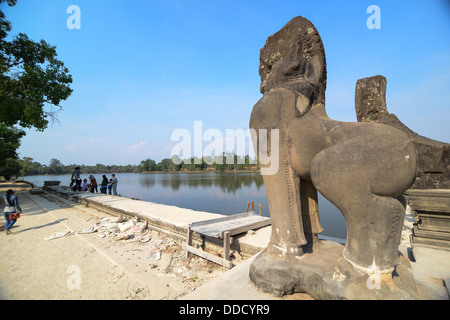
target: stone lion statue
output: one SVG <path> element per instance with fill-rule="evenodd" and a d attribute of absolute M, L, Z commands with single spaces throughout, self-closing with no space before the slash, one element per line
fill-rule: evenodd
<path fill-rule="evenodd" d="M 348 287 L 354 285 L 356 278 L 361 283 L 364 277 L 369 277 L 368 267 L 372 266 L 390 289 L 398 287 L 393 281 L 393 271 L 399 263 L 399 249 L 405 209 L 402 193 L 414 183 L 416 175 L 416 152 L 414 146 L 402 132 L 392 127 L 381 124 L 336 121 L 329 118 L 325 106 L 325 93 L 327 81 L 326 58 L 320 35 L 312 23 L 303 17 L 295 17 L 279 31 L 268 38 L 260 53 L 261 98 L 254 107 L 250 119 L 250 128 L 257 132 L 278 130 L 278 140 L 269 134 L 263 139 L 260 134 L 253 137 L 254 152 L 259 156 L 263 147 L 268 154 L 278 153 L 278 170 L 263 175 L 269 206 L 272 224 L 272 234 L 267 249 L 254 260 L 250 270 L 250 277 L 254 285 L 262 290 L 279 295 L 295 291 L 311 291 L 316 297 L 349 298 Z M 322 232 L 317 202 L 317 190 L 341 211 L 347 223 L 347 239 L 344 247 L 329 248 L 316 236 Z M 308 284 L 311 273 L 300 263 L 327 251 L 334 251 L 326 260 L 317 261 L 319 265 L 327 265 L 321 276 L 327 288 L 315 294 Z M 336 260 L 328 261 L 332 255 Z M 267 165 L 260 162 L 262 169 Z"/>

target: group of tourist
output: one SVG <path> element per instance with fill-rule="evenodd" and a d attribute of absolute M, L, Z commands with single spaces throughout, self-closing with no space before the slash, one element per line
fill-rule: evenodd
<path fill-rule="evenodd" d="M 82 191 L 94 193 L 98 193 L 98 183 L 93 175 L 89 175 L 88 179 L 86 178 L 82 180 L 80 174 L 80 168 L 76 167 L 72 175 L 71 179 L 70 188 L 74 191 Z M 109 181 L 105 174 L 102 177 L 102 181 L 100 184 L 100 193 L 108 194 L 117 195 L 117 188 L 118 180 L 113 173 Z"/>
<path fill-rule="evenodd" d="M 3 211 L 6 222 L 5 227 L 5 231 L 7 235 L 12 234 L 10 230 L 22 213 L 22 209 L 19 205 L 18 198 L 15 194 L 15 190 L 9 189 L 6 193 L 2 195 L 3 201 L 5 205 Z M 86 178 L 82 181 L 80 175 L 80 168 L 76 167 L 71 178 L 70 188 L 74 191 L 83 191 L 95 193 L 98 193 L 98 185 L 94 176 L 89 174 L 89 184 Z M 118 180 L 113 173 L 109 181 L 105 174 L 102 177 L 103 179 L 100 185 L 100 192 L 110 194 L 117 195 L 117 188 Z"/>

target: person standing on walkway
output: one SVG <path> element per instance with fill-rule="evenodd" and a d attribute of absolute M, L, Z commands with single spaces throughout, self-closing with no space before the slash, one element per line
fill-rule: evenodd
<path fill-rule="evenodd" d="M 102 181 L 100 185 L 100 189 L 101 193 L 102 193 L 106 194 L 107 192 L 108 180 L 106 176 L 107 175 L 103 175 L 102 177 Z"/>
<path fill-rule="evenodd" d="M 73 182 L 75 185 L 73 192 L 74 191 L 81 191 L 81 182 L 80 171 L 80 167 L 76 167 L 72 174 L 71 181 L 71 186 Z"/>
<path fill-rule="evenodd" d="M 18 198 L 15 194 L 15 192 L 11 189 L 10 189 L 3 195 L 4 203 L 5 201 L 4 216 L 6 221 L 5 230 L 7 235 L 12 234 L 10 230 L 17 220 L 18 219 L 10 219 L 10 215 L 20 214 L 22 211 L 20 207 L 18 202 Z"/>
<path fill-rule="evenodd" d="M 111 180 L 112 191 L 113 195 L 117 195 L 117 187 L 118 181 L 116 177 L 115 178 L 115 174 L 112 174 L 112 182 Z"/>

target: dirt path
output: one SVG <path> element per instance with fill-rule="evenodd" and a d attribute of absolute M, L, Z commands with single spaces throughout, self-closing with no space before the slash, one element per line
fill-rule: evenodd
<path fill-rule="evenodd" d="M 222 267 L 197 257 L 186 259 L 180 243 L 161 232 L 149 230 L 145 233 L 136 233 L 132 239 L 119 240 L 104 228 L 94 233 L 82 234 L 77 232 L 89 229 L 103 218 L 113 217 L 94 209 L 89 209 L 49 195 L 32 195 L 28 192 L 17 192 L 24 213 L 12 229 L 12 236 L 0 231 L 0 298 L 5 299 L 165 299 L 173 300 L 182 297 L 201 285 L 223 273 Z M 65 236 L 48 240 L 49 237 L 68 232 Z"/>

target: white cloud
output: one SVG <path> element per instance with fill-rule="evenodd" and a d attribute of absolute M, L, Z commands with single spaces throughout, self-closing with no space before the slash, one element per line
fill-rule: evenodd
<path fill-rule="evenodd" d="M 103 139 L 95 138 L 88 138 L 86 142 L 80 141 L 76 141 L 70 144 L 66 145 L 65 150 L 71 152 L 79 151 L 94 150 L 102 146 L 104 142 Z"/>
<path fill-rule="evenodd" d="M 130 152 L 134 154 L 140 152 L 144 151 L 148 148 L 146 143 L 142 141 L 140 141 L 140 142 L 136 144 L 130 145 L 126 148 L 127 152 Z"/>
<path fill-rule="evenodd" d="M 76 151 L 85 147 L 85 143 L 75 142 L 66 146 L 65 149 L 67 151 L 72 152 Z"/>

